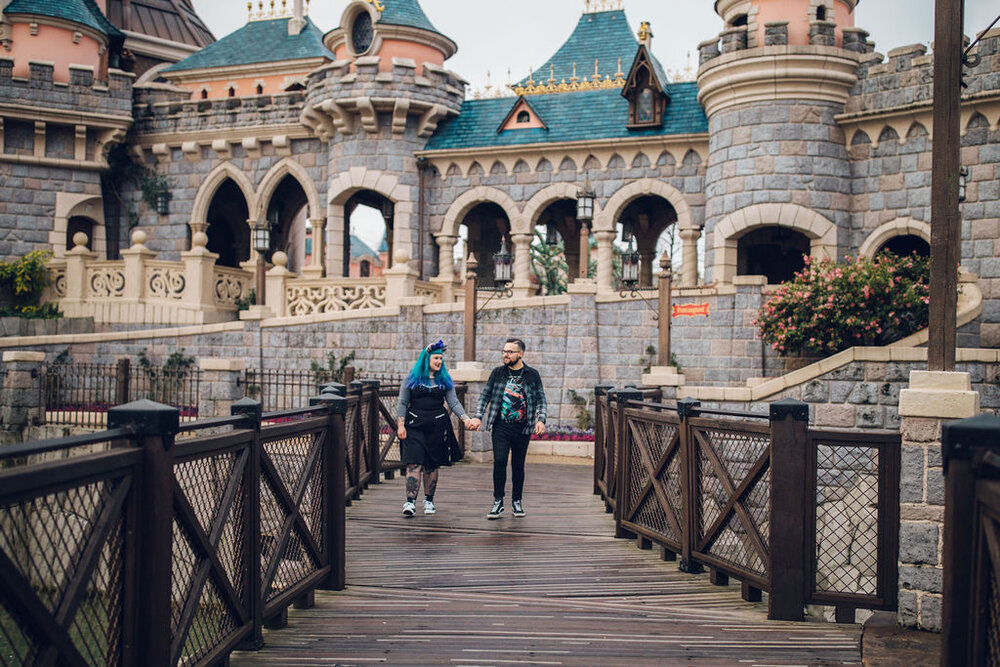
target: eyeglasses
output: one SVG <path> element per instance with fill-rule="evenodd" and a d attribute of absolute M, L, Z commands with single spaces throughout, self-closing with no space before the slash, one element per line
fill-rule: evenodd
<path fill-rule="evenodd" d="M 520 354 L 520 350 L 507 350 L 506 349 L 502 350 L 502 355 L 507 355 Z"/>

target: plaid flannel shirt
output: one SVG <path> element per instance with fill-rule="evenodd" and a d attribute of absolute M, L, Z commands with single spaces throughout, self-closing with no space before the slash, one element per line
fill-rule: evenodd
<path fill-rule="evenodd" d="M 509 372 L 506 366 L 499 366 L 493 370 L 479 399 L 475 415 L 477 419 L 487 418 L 483 421 L 483 431 L 489 431 L 498 417 Z M 530 434 L 537 422 L 545 422 L 547 418 L 547 402 L 539 373 L 534 368 L 524 365 L 523 375 L 525 390 L 526 413 L 527 417 L 523 433 Z"/>

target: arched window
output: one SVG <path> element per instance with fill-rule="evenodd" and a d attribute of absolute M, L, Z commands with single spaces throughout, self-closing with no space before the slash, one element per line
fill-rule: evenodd
<path fill-rule="evenodd" d="M 777 284 L 791 279 L 795 273 L 805 268 L 803 256 L 810 254 L 810 241 L 804 234 L 786 227 L 771 226 L 753 230 L 739 239 L 737 254 L 737 275 L 765 275 L 769 284 Z"/>
<path fill-rule="evenodd" d="M 208 98 L 208 90 L 206 89 L 202 89 L 201 92 L 201 99 L 203 99 L 203 100 Z"/>
<path fill-rule="evenodd" d="M 256 94 L 258 95 L 262 95 L 263 93 L 263 85 L 259 83 L 256 87 Z"/>
<path fill-rule="evenodd" d="M 529 112 L 525 110 L 521 110 L 517 115 L 517 123 L 529 123 L 531 119 Z"/>
<path fill-rule="evenodd" d="M 371 263 L 367 260 L 362 260 L 360 263 L 360 277 L 370 277 L 371 273 Z"/>
<path fill-rule="evenodd" d="M 67 225 L 66 244 L 66 250 L 72 250 L 75 246 L 73 239 L 74 235 L 79 232 L 85 233 L 87 237 L 87 242 L 85 247 L 89 250 L 93 250 L 94 221 L 88 218 L 77 216 L 69 218 Z"/>
<path fill-rule="evenodd" d="M 827 8 L 821 5 L 816 8 L 816 21 L 827 21 Z"/>
<path fill-rule="evenodd" d="M 234 87 L 230 87 L 228 90 L 228 96 L 231 97 L 235 97 L 236 91 Z"/>
<path fill-rule="evenodd" d="M 911 234 L 896 236 L 886 241 L 876 253 L 890 252 L 898 256 L 902 257 L 915 253 L 920 256 L 925 257 L 929 257 L 930 253 L 930 247 L 927 241 L 919 236 Z"/>

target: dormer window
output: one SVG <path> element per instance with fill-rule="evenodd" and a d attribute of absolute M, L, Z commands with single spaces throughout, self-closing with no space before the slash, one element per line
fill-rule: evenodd
<path fill-rule="evenodd" d="M 235 97 L 236 93 L 236 91 L 234 87 L 230 87 L 228 90 L 228 96 L 231 97 Z"/>
<path fill-rule="evenodd" d="M 531 120 L 530 113 L 526 110 L 522 110 L 517 114 L 517 118 L 516 120 L 518 124 L 529 123 Z"/>
<path fill-rule="evenodd" d="M 652 60 L 645 45 L 641 45 L 631 69 L 622 93 L 629 101 L 629 115 L 627 127 L 631 129 L 653 128 L 662 126 L 668 98 L 655 72 Z"/>
<path fill-rule="evenodd" d="M 263 93 L 263 85 L 259 83 L 256 87 L 256 94 L 258 95 L 262 95 Z"/>

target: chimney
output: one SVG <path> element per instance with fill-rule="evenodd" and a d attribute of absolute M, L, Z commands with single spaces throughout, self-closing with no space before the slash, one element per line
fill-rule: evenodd
<path fill-rule="evenodd" d="M 303 9 L 303 0 L 293 0 L 293 16 L 288 23 L 288 32 L 289 36 L 295 36 L 301 33 L 306 25 Z"/>

